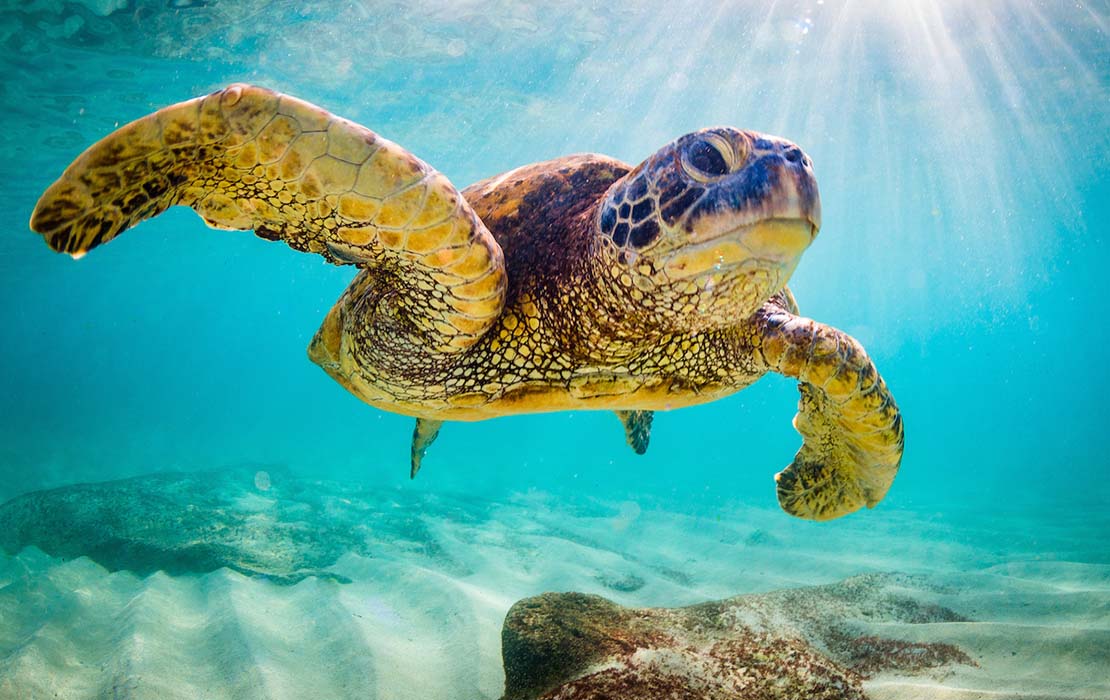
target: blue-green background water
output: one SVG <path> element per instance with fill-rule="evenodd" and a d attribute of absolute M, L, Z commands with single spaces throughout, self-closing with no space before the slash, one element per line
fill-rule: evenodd
<path fill-rule="evenodd" d="M 853 333 L 868 348 L 904 411 L 907 445 L 902 471 L 880 510 L 905 505 L 1057 506 L 1100 512 L 1110 499 L 1106 419 L 1110 194 L 1110 14 L 1107 3 L 949 0 L 678 3 L 358 2 L 288 3 L 39 0 L 6 4 L 0 19 L 0 179 L 6 218 L 0 248 L 0 499 L 43 487 L 165 470 L 260 464 L 385 486 L 490 496 L 536 488 L 617 498 L 636 492 L 702 508 L 735 502 L 774 507 L 772 474 L 788 463 L 801 440 L 790 427 L 797 395 L 793 383 L 773 376 L 728 400 L 658 416 L 647 456 L 632 455 L 613 416 L 583 411 L 446 426 L 415 483 L 406 474 L 411 420 L 363 406 L 305 358 L 306 343 L 354 273 L 241 233 L 210 231 L 187 209 L 174 209 L 77 262 L 52 253 L 25 225 L 38 195 L 82 149 L 115 127 L 160 107 L 243 80 L 297 95 L 378 131 L 442 170 L 459 186 L 528 162 L 580 151 L 604 152 L 635 164 L 686 130 L 722 123 L 780 134 L 800 143 L 817 164 L 825 226 L 790 282 L 804 313 Z"/>

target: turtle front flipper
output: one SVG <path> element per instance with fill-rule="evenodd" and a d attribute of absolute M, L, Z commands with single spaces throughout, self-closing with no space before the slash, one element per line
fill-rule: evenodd
<path fill-rule="evenodd" d="M 501 248 L 461 195 L 446 178 L 402 148 L 367 129 L 300 100 L 257 87 L 236 84 L 210 95 L 171 106 L 120 128 L 82 153 L 40 199 L 29 223 L 55 250 L 79 257 L 128 228 L 175 205 L 190 205 L 213 228 L 255 231 L 260 237 L 283 241 L 298 250 L 316 253 L 337 264 L 351 264 L 393 275 L 420 341 L 439 351 L 454 352 L 471 346 L 499 316 L 504 302 L 506 278 Z"/>
<path fill-rule="evenodd" d="M 862 346 L 848 334 L 768 304 L 769 311 L 759 314 L 759 353 L 769 369 L 799 380 L 800 402 L 794 425 L 805 439 L 792 464 L 776 476 L 778 498 L 784 511 L 806 519 L 829 520 L 853 512 L 863 506 L 873 507 L 884 497 L 900 466 L 904 441 L 901 415 L 889 390 Z"/>

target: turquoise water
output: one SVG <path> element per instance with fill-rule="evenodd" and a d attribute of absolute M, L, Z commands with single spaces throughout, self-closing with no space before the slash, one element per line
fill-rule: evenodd
<path fill-rule="evenodd" d="M 305 346 L 354 273 L 242 233 L 209 230 L 187 209 L 173 209 L 77 262 L 51 252 L 26 225 L 38 196 L 86 145 L 154 109 L 240 81 L 263 85 L 311 101 L 400 143 L 462 186 L 519 165 L 575 152 L 598 151 L 636 164 L 672 138 L 705 125 L 726 124 L 783 135 L 801 145 L 815 162 L 824 211 L 822 231 L 789 282 L 804 314 L 850 332 L 866 346 L 903 410 L 907 448 L 900 474 L 879 508 L 807 531 L 814 538 L 841 528 L 889 527 L 906 513 L 997 513 L 997 529 L 1027 528 L 1029 513 L 1061 514 L 1105 534 L 1110 493 L 1106 420 L 1110 195 L 1110 9 L 1105 2 L 927 0 L 722 3 L 697 7 L 664 2 L 535 4 L 510 2 L 299 3 L 42 0 L 5 9 L 0 18 L 0 181 L 8 216 L 0 249 L 0 500 L 47 488 L 168 471 L 265 470 L 426 496 L 444 494 L 493 502 L 530 492 L 616 503 L 630 499 L 715 519 L 749 506 L 779 520 L 771 476 L 788 463 L 801 441 L 790 425 L 798 395 L 793 382 L 771 375 L 740 394 L 705 406 L 658 414 L 647 455 L 631 454 L 616 420 L 608 413 L 572 412 L 446 425 L 415 482 L 407 478 L 411 420 L 362 405 L 305 358 Z M 1030 557 L 1110 566 L 1106 545 L 1069 553 L 1054 548 L 1067 537 L 1029 545 Z"/>

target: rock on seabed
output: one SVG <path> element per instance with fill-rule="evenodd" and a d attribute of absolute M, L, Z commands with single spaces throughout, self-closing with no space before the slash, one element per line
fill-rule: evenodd
<path fill-rule="evenodd" d="M 900 575 L 865 575 L 832 585 L 746 596 L 677 609 L 626 609 L 601 597 L 577 593 L 548 593 L 518 602 L 508 612 L 502 634 L 506 686 L 503 700 L 741 700 L 866 700 L 862 681 L 885 669 L 913 673 L 953 663 L 975 664 L 956 646 L 881 639 L 861 634 L 851 621 L 951 622 L 965 619 L 947 608 L 920 604 L 895 592 Z"/>

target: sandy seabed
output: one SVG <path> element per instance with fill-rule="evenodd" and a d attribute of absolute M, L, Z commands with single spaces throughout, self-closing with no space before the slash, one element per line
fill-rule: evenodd
<path fill-rule="evenodd" d="M 885 638 L 956 645 L 973 660 L 906 675 L 877 674 L 864 684 L 874 700 L 939 699 L 1104 700 L 1110 696 L 1110 575 L 1106 517 L 1046 511 L 995 512 L 880 509 L 823 525 L 797 521 L 779 512 L 737 506 L 699 513 L 673 511 L 657 500 L 599 501 L 528 492 L 496 501 L 404 491 L 370 492 L 355 486 L 299 480 L 291 476 L 223 473 L 212 476 L 119 481 L 99 488 L 96 498 L 153 488 L 171 494 L 158 510 L 179 508 L 207 526 L 194 532 L 141 513 L 132 521 L 118 502 L 83 512 L 89 492 L 64 490 L 0 507 L 6 553 L 0 552 L 0 699 L 10 700 L 119 698 L 173 700 L 348 698 L 395 700 L 494 700 L 502 695 L 501 624 L 514 601 L 546 591 L 595 592 L 625 606 L 681 606 L 740 594 L 831 583 L 870 571 L 906 573 L 904 592 L 918 601 L 951 609 L 968 621 L 908 623 L 879 618 L 853 621 L 860 632 Z M 182 538 L 162 551 L 122 544 L 121 531 L 154 542 L 164 527 L 175 527 Z M 189 557 L 173 558 L 172 547 L 195 547 Z"/>

